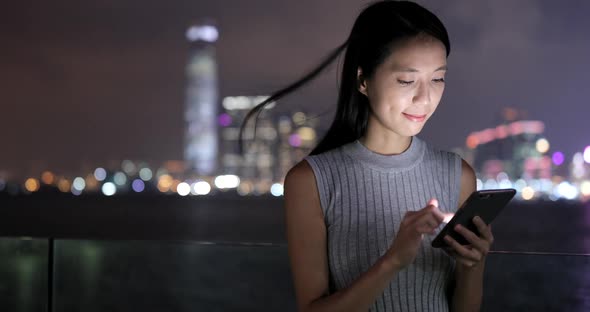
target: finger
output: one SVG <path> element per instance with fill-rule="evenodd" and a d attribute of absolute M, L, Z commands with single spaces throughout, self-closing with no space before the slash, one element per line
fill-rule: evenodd
<path fill-rule="evenodd" d="M 409 224 L 413 223 L 415 218 L 418 216 L 418 213 L 414 211 L 409 211 L 405 213 L 403 218 L 402 221 L 402 225 Z"/>
<path fill-rule="evenodd" d="M 475 248 L 469 248 L 458 243 L 458 242 L 448 235 L 447 234 L 444 238 L 448 245 L 459 255 L 471 261 L 475 261 L 478 262 L 481 260 L 482 256 L 479 251 Z"/>
<path fill-rule="evenodd" d="M 460 234 L 475 248 L 482 254 L 487 254 L 490 246 L 490 243 L 485 239 L 480 238 L 476 234 L 459 224 L 454 227 L 454 230 Z"/>
<path fill-rule="evenodd" d="M 484 221 L 478 216 L 474 217 L 473 221 L 482 237 L 486 240 L 491 244 L 493 241 L 493 237 L 490 226 L 486 225 Z"/>
<path fill-rule="evenodd" d="M 445 216 L 439 209 L 437 205 L 429 205 L 423 209 L 422 212 L 424 214 L 430 214 L 434 216 L 438 223 L 442 223 L 444 221 L 445 217 Z"/>
<path fill-rule="evenodd" d="M 453 218 L 455 214 L 453 213 L 443 213 L 444 217 L 443 223 L 447 223 Z"/>
<path fill-rule="evenodd" d="M 449 247 L 446 247 L 442 249 L 448 255 L 453 258 L 458 262 L 470 267 L 475 265 L 477 262 L 462 256 Z"/>
<path fill-rule="evenodd" d="M 426 214 L 419 217 L 414 221 L 416 226 L 421 228 L 423 227 L 427 227 L 428 229 L 427 231 L 429 232 L 438 228 L 441 223 L 434 216 L 430 214 Z"/>
<path fill-rule="evenodd" d="M 420 211 L 416 217 L 416 218 L 421 220 L 429 218 L 435 222 L 433 223 L 439 225 L 443 222 L 444 218 L 444 214 L 436 207 L 431 205 L 424 208 Z"/>
<path fill-rule="evenodd" d="M 470 259 L 465 258 L 458 255 L 455 258 L 457 262 L 458 262 L 468 267 L 472 267 L 475 266 L 476 262 L 477 264 L 478 262 L 470 260 Z"/>

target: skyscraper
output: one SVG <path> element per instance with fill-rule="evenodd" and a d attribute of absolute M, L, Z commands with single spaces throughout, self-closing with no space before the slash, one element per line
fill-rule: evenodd
<path fill-rule="evenodd" d="M 218 38 L 218 30 L 211 24 L 192 25 L 186 32 L 186 36 L 190 43 L 190 52 L 186 70 L 187 84 L 185 110 L 185 143 L 184 158 L 187 171 L 196 173 L 200 175 L 213 175 L 217 169 L 218 147 L 217 119 L 218 93 L 217 70 L 214 44 Z"/>

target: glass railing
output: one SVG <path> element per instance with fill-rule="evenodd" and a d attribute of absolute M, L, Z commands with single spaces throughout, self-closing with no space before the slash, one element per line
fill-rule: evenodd
<path fill-rule="evenodd" d="M 209 244 L 185 242 L 138 241 L 54 240 L 52 311 L 296 311 L 286 246 L 277 244 Z M 484 294 L 482 311 L 590 311 L 590 255 L 507 252 L 496 252 L 489 254 L 486 266 Z M 39 239 L 6 239 L 0 239 L 0 311 L 48 311 L 48 241 Z"/>
<path fill-rule="evenodd" d="M 80 202 L 69 208 L 61 208 L 63 203 L 40 200 L 31 202 L 9 201 L 0 203 L 0 267 L 0 311 L 295 311 L 295 301 L 286 245 L 283 235 L 283 219 L 280 199 L 269 202 L 263 199 L 198 203 L 176 199 L 150 200 L 108 200 L 102 201 Z M 482 311 L 590 311 L 590 224 L 590 209 L 579 204 L 564 203 L 560 206 L 548 203 L 509 206 L 493 225 L 496 241 L 487 261 Z M 21 238 L 28 233 L 38 238 Z"/>

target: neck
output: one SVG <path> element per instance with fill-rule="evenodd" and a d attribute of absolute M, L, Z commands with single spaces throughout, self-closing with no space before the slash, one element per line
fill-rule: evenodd
<path fill-rule="evenodd" d="M 365 146 L 368 149 L 376 153 L 384 155 L 396 155 L 401 154 L 408 149 L 412 141 L 412 137 L 408 137 L 388 135 L 372 135 L 369 133 L 359 139 L 359 142 Z"/>

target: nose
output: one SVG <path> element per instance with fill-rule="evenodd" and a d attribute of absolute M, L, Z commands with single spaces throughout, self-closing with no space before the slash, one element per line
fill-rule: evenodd
<path fill-rule="evenodd" d="M 422 83 L 420 83 L 420 84 L 416 90 L 416 92 L 414 95 L 413 100 L 414 104 L 421 105 L 428 105 L 430 102 L 430 90 L 428 84 Z"/>

